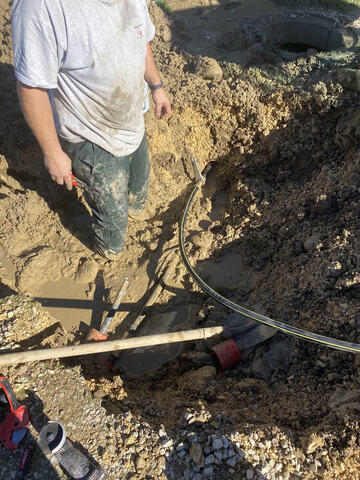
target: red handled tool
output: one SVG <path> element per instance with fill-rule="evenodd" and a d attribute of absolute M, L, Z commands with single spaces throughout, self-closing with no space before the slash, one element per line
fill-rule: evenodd
<path fill-rule="evenodd" d="M 4 377 L 0 377 L 0 440 L 5 448 L 8 450 L 12 450 L 16 449 L 26 433 L 29 425 L 29 415 L 27 407 L 19 402 L 16 397 L 8 380 Z"/>
<path fill-rule="evenodd" d="M 95 187 L 90 186 L 80 180 L 72 174 L 71 175 L 72 181 L 72 185 L 88 191 L 91 192 L 99 193 L 98 189 Z"/>

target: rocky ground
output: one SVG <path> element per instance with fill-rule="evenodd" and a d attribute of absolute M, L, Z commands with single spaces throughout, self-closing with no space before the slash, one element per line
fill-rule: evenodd
<path fill-rule="evenodd" d="M 153 44 L 156 59 L 173 103 L 174 113 L 167 123 L 157 123 L 150 112 L 146 118 L 153 169 L 148 218 L 139 222 L 130 221 L 127 245 L 122 259 L 114 264 L 100 260 L 88 246 L 89 223 L 76 223 L 74 216 L 89 214 L 81 191 L 66 192 L 50 183 L 41 165 L 41 156 L 20 114 L 14 86 L 10 34 L 10 6 L 8 0 L 0 0 L 1 137 L 0 142 L 0 313 L 1 351 L 52 347 L 83 342 L 88 326 L 80 323 L 80 308 L 92 314 L 83 320 L 95 327 L 115 296 L 123 277 L 130 276 L 130 286 L 111 336 L 122 336 L 177 242 L 178 223 L 193 180 L 190 156 L 196 154 L 201 166 L 213 162 L 207 183 L 190 211 L 188 225 L 188 250 L 192 263 L 211 286 L 225 296 L 250 309 L 304 329 L 358 343 L 360 262 L 358 237 L 360 197 L 359 162 L 358 93 L 349 87 L 344 68 L 358 68 L 358 46 L 334 52 L 309 51 L 292 57 L 263 41 L 262 32 L 275 21 L 322 17 L 322 23 L 358 26 L 357 14 L 341 14 L 328 10 L 289 10 L 266 1 L 246 2 L 168 1 L 173 10 L 166 13 L 152 2 L 149 8 L 158 33 Z M 122 371 L 107 373 L 92 357 L 10 366 L 0 371 L 10 379 L 18 398 L 29 406 L 32 425 L 28 438 L 35 441 L 47 418 L 64 422 L 69 438 L 106 471 L 109 479 L 277 479 L 359 479 L 360 393 L 358 357 L 277 334 L 263 344 L 243 350 L 241 362 L 223 373 L 210 349 L 222 338 L 188 344 L 171 353 L 171 361 L 134 379 Z M 179 261 L 167 288 L 149 313 L 147 334 L 158 319 L 176 315 L 171 330 L 228 324 L 230 312 L 208 299 L 196 286 Z M 36 450 L 28 479 L 66 479 L 54 459 Z M 14 479 L 21 452 L 0 450 L 0 479 Z M 148 364 L 157 365 L 159 350 L 150 355 Z"/>

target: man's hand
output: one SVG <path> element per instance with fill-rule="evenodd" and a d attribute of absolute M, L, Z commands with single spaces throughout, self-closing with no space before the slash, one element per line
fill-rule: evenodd
<path fill-rule="evenodd" d="M 154 90 L 150 93 L 152 93 L 152 97 L 155 105 L 155 113 L 157 118 L 160 119 L 165 119 L 169 117 L 171 113 L 171 107 L 170 102 L 163 88 L 159 88 L 161 89 Z"/>
<path fill-rule="evenodd" d="M 152 96 L 155 106 L 155 114 L 158 119 L 164 119 L 169 117 L 171 113 L 171 109 L 170 102 L 163 88 L 157 88 L 151 91 Z M 149 86 L 153 85 L 159 86 L 162 82 L 154 61 L 153 55 L 149 41 L 146 45 L 145 70 L 145 73 L 144 77 Z"/>
<path fill-rule="evenodd" d="M 65 184 L 67 189 L 72 190 L 71 166 L 72 168 L 71 160 L 66 153 L 61 150 L 56 154 L 44 156 L 44 164 L 50 175 L 52 180 L 61 185 Z"/>

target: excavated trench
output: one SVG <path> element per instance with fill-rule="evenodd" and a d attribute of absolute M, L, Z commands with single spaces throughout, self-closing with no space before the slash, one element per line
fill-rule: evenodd
<path fill-rule="evenodd" d="M 59 275 L 85 292 L 83 299 L 70 303 L 75 289 L 59 300 L 71 321 L 70 309 L 79 305 L 84 310 L 97 299 L 101 315 L 124 276 L 131 274 L 134 278 L 118 320 L 120 324 L 129 310 L 143 301 L 166 250 L 176 242 L 177 226 L 194 176 L 188 160 L 191 153 L 197 155 L 202 166 L 211 159 L 217 161 L 190 213 L 188 232 L 190 261 L 211 286 L 247 308 L 308 330 L 358 342 L 360 270 L 359 211 L 360 206 L 359 99 L 328 73 L 353 64 L 350 55 L 338 64 L 331 59 L 319 60 L 316 52 L 351 52 L 357 41 L 352 29 L 299 19 L 273 23 L 265 33 L 266 42 L 253 45 L 243 32 L 247 68 L 222 63 L 223 80 L 204 79 L 194 60 L 160 38 L 154 40 L 155 55 L 173 99 L 175 113 L 169 122 L 159 125 L 149 116 L 147 122 L 154 172 L 150 201 L 154 214 L 147 222 L 129 225 L 129 236 L 123 263 L 115 266 L 97 261 L 83 242 L 87 232 L 72 227 L 63 212 L 83 203 L 80 195 L 50 188 L 44 179 L 15 178 L 2 171 L 1 256 L 4 271 L 1 280 L 8 289 L 27 291 L 34 281 L 59 282 Z M 195 468 L 190 436 L 206 451 L 209 434 L 238 440 L 247 455 L 234 464 L 235 473 L 229 473 L 229 465 L 221 460 L 214 465 L 215 479 L 245 478 L 250 466 L 259 478 L 279 478 L 283 463 L 282 478 L 356 478 L 360 463 L 358 413 L 360 406 L 359 366 L 356 357 L 277 334 L 263 344 L 243 350 L 241 361 L 223 374 L 210 348 L 221 339 L 189 344 L 171 351 L 145 352 L 138 365 L 128 356 L 135 378 L 106 372 L 89 360 L 50 364 L 52 375 L 59 372 L 67 382 L 56 389 L 45 364 L 6 371 L 21 391 L 28 377 L 52 417 L 60 420 L 68 414 L 63 411 L 63 390 L 71 398 L 73 385 L 83 383 L 108 417 L 98 429 L 104 431 L 105 422 L 118 424 L 120 432 L 114 445 L 115 434 L 91 446 L 91 453 L 111 471 L 114 457 L 101 456 L 98 447 L 109 440 L 126 478 L 178 479 Z M 196 287 L 181 264 L 148 318 L 143 334 L 171 327 L 181 330 L 230 322 L 229 310 L 217 305 Z M 1 324 L 6 340 L 6 348 L 38 348 L 41 342 L 48 347 L 83 341 L 85 337 L 56 331 L 55 319 L 20 295 L 1 305 Z M 171 440 L 164 473 L 158 474 L 150 462 L 162 453 L 154 453 L 146 468 L 133 473 L 141 452 L 137 439 L 145 437 L 144 431 L 165 429 Z M 37 158 L 33 144 L 21 151 L 10 143 L 3 156 L 12 168 L 19 169 L 18 158 Z M 90 429 L 82 439 L 80 428 L 71 423 L 79 416 L 78 409 L 67 419 L 71 435 L 87 447 L 94 434 Z M 293 57 L 279 66 L 272 62 L 273 48 Z M 152 7 L 158 30 L 166 25 L 163 12 Z M 79 402 L 87 410 L 90 400 L 81 395 Z M 190 453 L 179 454 L 188 440 Z M 145 423 L 138 432 L 134 419 Z M 50 292 L 44 301 L 56 303 Z M 195 421 L 184 423 L 184 413 Z M 152 446 L 165 442 L 157 437 Z M 125 431 L 123 416 L 129 419 Z M 181 41 L 174 33 L 174 44 Z"/>

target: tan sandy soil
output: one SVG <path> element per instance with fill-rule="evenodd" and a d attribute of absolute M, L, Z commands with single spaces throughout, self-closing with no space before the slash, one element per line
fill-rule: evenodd
<path fill-rule="evenodd" d="M 271 2 L 213 2 L 168 0 L 173 12 L 166 14 L 152 2 L 149 8 L 158 33 L 153 43 L 156 60 L 173 103 L 174 115 L 166 122 L 157 122 L 150 111 L 146 118 L 153 167 L 148 219 L 129 222 L 128 239 L 122 259 L 114 263 L 103 261 L 89 249 L 89 224 L 75 222 L 74 217 L 90 215 L 80 190 L 69 192 L 51 183 L 42 166 L 41 155 L 22 118 L 16 97 L 12 65 L 8 1 L 0 1 L 0 132 L 0 283 L 2 295 L 17 294 L 1 304 L 0 322 L 3 326 L 4 348 L 34 348 L 46 343 L 51 346 L 83 341 L 86 324 L 98 327 L 104 311 L 114 298 L 123 278 L 130 276 L 130 285 L 112 334 L 122 336 L 177 242 L 178 223 L 194 177 L 189 157 L 196 154 L 201 166 L 214 162 L 207 184 L 190 212 L 188 227 L 191 260 L 214 288 L 247 307 L 296 326 L 359 343 L 359 184 L 358 95 L 337 83 L 337 72 L 345 67 L 358 68 L 357 50 L 339 53 L 309 52 L 293 61 L 285 61 L 276 48 L 261 42 L 261 32 L 273 21 L 288 18 L 289 10 L 276 8 Z M 359 479 L 359 389 L 357 357 L 278 335 L 263 345 L 244 352 L 242 363 L 225 375 L 211 356 L 212 369 L 199 372 L 199 358 L 219 339 L 184 347 L 179 358 L 144 378 L 135 380 L 105 374 L 90 362 L 75 360 L 64 366 L 53 362 L 51 368 L 65 376 L 69 390 L 74 374 L 91 391 L 100 393 L 107 416 L 127 411 L 156 430 L 162 425 L 180 443 L 184 412 L 190 411 L 205 427 L 199 438 L 205 443 L 205 432 L 220 432 L 242 445 L 248 464 L 238 463 L 233 473 L 221 463 L 214 478 L 244 478 L 250 465 L 258 478 Z M 192 282 L 180 261 L 165 291 L 156 304 L 152 313 L 178 312 L 177 328 L 217 325 L 230 313 L 208 299 Z M 153 463 L 162 453 L 156 452 L 142 468 L 135 469 L 137 449 L 122 466 L 128 479 L 180 478 L 181 463 L 173 475 Z M 51 415 L 63 415 L 56 410 L 44 368 L 45 381 L 38 387 Z M 259 473 L 266 468 L 255 445 L 275 439 L 265 454 L 267 463 L 274 458 L 266 478 Z M 126 438 L 116 436 L 118 455 L 126 455 L 135 442 L 130 433 Z M 357 19 L 323 11 L 330 19 L 349 24 Z M 89 450 L 110 468 L 112 461 L 89 445 Z M 20 392 L 21 376 L 12 368 L 5 372 L 18 383 Z M 24 293 L 43 304 L 45 310 L 23 298 Z M 74 336 L 60 329 L 57 320 L 70 329 L 74 325 Z M 308 13 L 295 10 L 295 19 Z M 28 376 L 25 365 L 20 375 Z"/>

